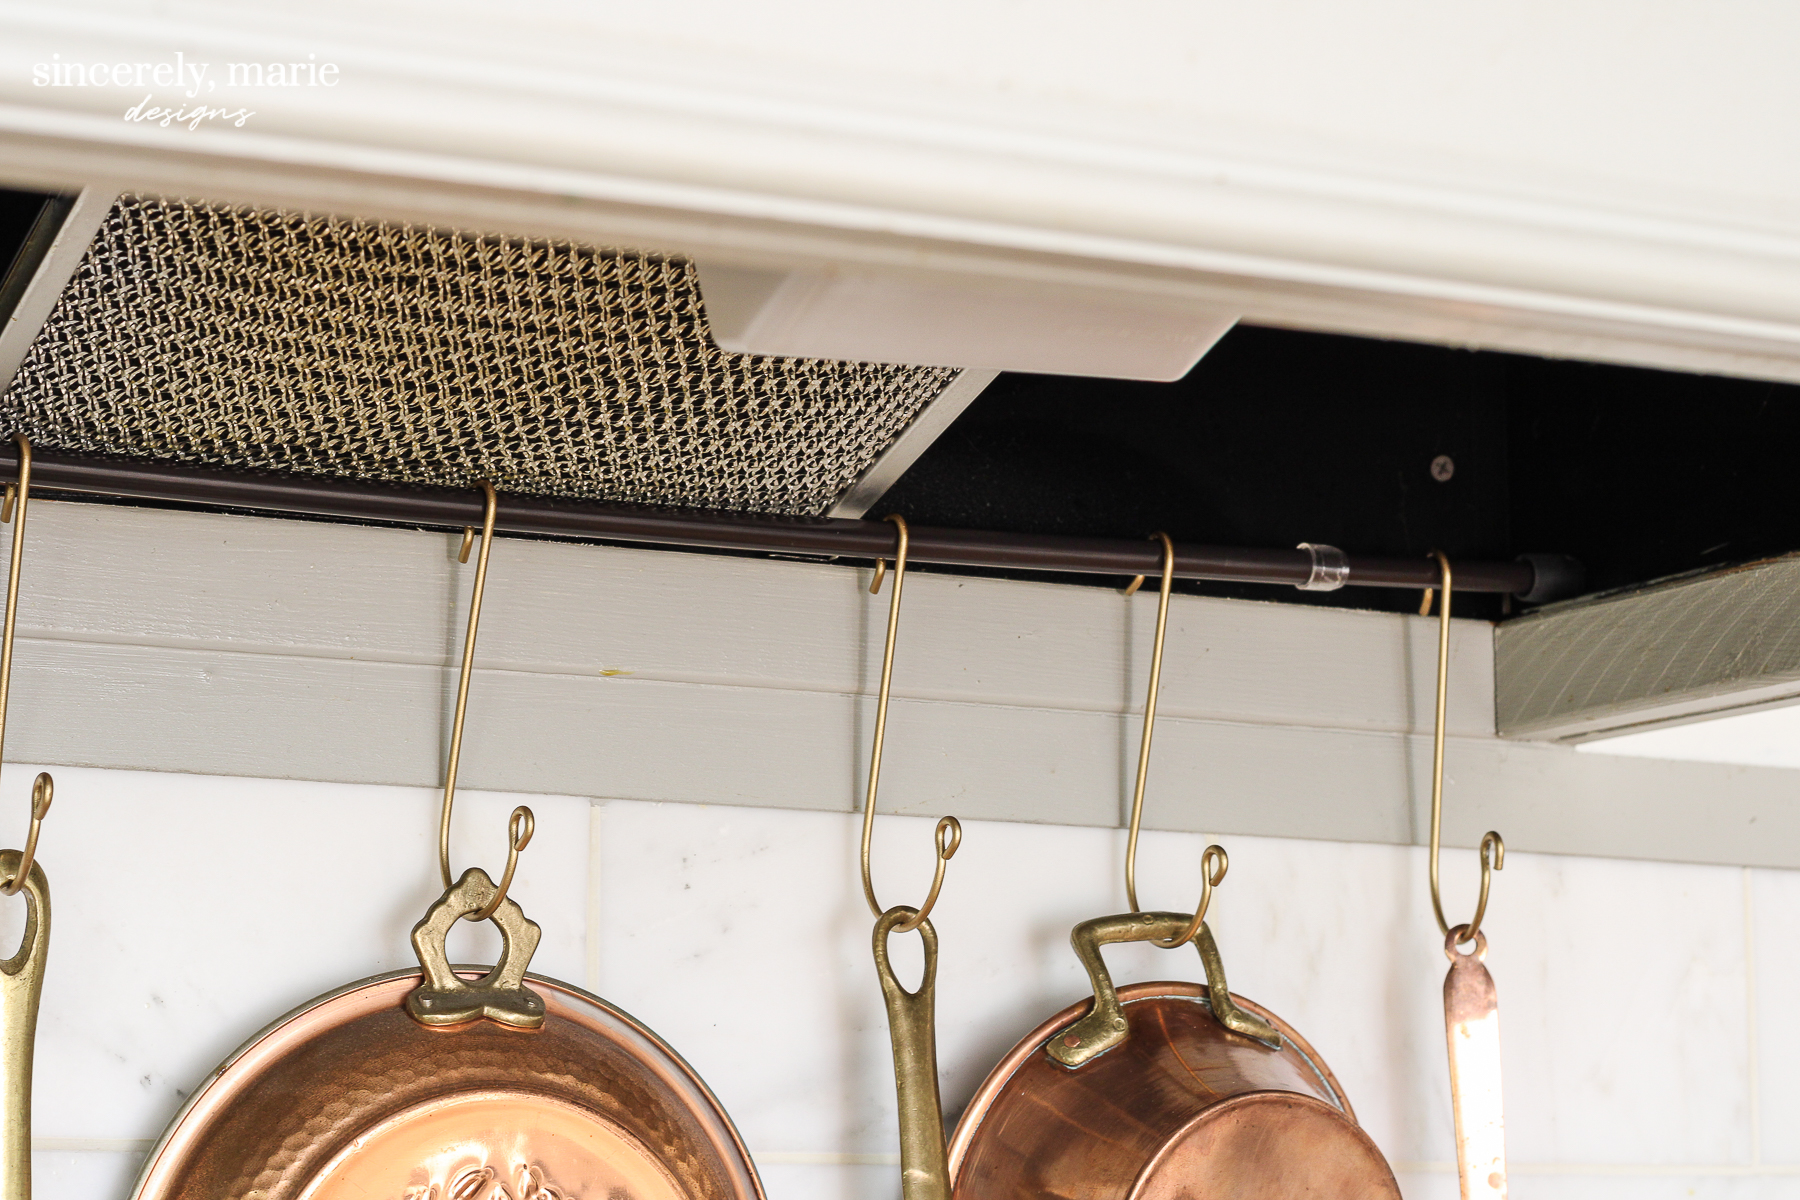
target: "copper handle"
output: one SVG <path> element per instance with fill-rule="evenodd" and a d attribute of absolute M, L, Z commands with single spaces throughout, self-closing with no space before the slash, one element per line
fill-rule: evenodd
<path fill-rule="evenodd" d="M 540 927 L 525 917 L 516 901 L 501 898 L 490 919 L 502 931 L 503 947 L 499 963 L 477 982 L 464 982 L 449 964 L 445 947 L 446 936 L 459 920 L 482 912 L 498 899 L 499 889 L 481 868 L 472 867 L 434 904 L 412 930 L 411 939 L 425 979 L 406 999 L 407 1012 L 418 1022 L 430 1026 L 458 1025 L 484 1018 L 512 1028 L 535 1029 L 544 1024 L 544 1000 L 524 985 L 525 974 L 542 935 Z"/>
<path fill-rule="evenodd" d="M 1470 936 L 1469 927 L 1458 925 L 1446 934 L 1445 953 L 1452 964 L 1444 983 L 1445 1019 L 1461 1193 L 1463 1200 L 1504 1200 L 1507 1195 L 1497 990 L 1491 975 L 1484 964 L 1487 942 L 1485 934 L 1474 932 L 1474 951 L 1465 955 L 1456 950 L 1459 943 Z"/>
<path fill-rule="evenodd" d="M 1093 919 L 1077 925 L 1071 932 L 1071 944 L 1090 977 L 1095 999 L 1091 1011 L 1051 1041 L 1047 1050 L 1052 1060 L 1075 1069 L 1124 1042 L 1130 1027 L 1099 949 L 1106 944 L 1141 941 L 1169 942 L 1191 926 L 1192 913 L 1142 912 Z M 1282 1036 L 1265 1020 L 1238 1007 L 1231 998 L 1221 957 L 1209 928 L 1203 922 L 1193 940 L 1205 969 L 1212 1015 L 1226 1028 L 1279 1050 Z"/>
<path fill-rule="evenodd" d="M 0 1103 L 5 1107 L 0 1121 L 0 1200 L 29 1200 L 31 1193 L 31 1097 L 35 1032 L 50 930 L 50 906 L 46 876 L 40 866 L 33 863 L 25 877 L 23 889 L 27 905 L 26 923 L 19 950 L 10 958 L 0 962 Z M 0 878 L 18 874 L 21 866 L 22 851 L 0 850 Z"/>
<path fill-rule="evenodd" d="M 924 969 L 918 989 L 910 993 L 897 981 L 886 946 L 892 931 L 916 917 L 917 909 L 898 905 L 881 914 L 873 930 L 873 953 L 887 1011 L 893 1052 L 900 1125 L 903 1200 L 950 1200 L 948 1161 L 940 1098 L 935 1041 L 935 987 L 938 941 L 929 919 L 917 926 L 924 950 Z"/>

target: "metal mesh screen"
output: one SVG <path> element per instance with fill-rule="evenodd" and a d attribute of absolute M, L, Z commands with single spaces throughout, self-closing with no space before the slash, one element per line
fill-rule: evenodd
<path fill-rule="evenodd" d="M 115 205 L 0 403 L 11 423 L 47 449 L 460 487 L 485 477 L 502 491 L 744 511 L 821 514 L 955 376 L 956 370 L 739 355 L 719 351 L 709 337 L 694 269 L 678 258 L 276 211 L 125 196 Z"/>

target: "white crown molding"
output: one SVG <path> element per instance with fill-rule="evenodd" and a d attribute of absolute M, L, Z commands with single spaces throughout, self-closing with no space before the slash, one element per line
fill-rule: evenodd
<path fill-rule="evenodd" d="M 1008 100 L 986 79 L 960 87 L 877 46 L 858 46 L 870 69 L 820 67 L 837 47 L 823 28 L 783 51 L 747 44 L 735 55 L 681 49 L 687 8 L 628 18 L 584 17 L 539 3 L 486 26 L 424 31 L 405 55 L 385 49 L 383 28 L 417 15 L 388 0 L 281 22 L 255 5 L 221 10 L 214 25 L 121 14 L 118 20 L 44 3 L 0 5 L 0 176 L 20 184 L 68 187 L 104 179 L 137 188 L 655 247 L 745 266 L 841 264 L 1221 308 L 1252 321 L 1782 378 L 1800 378 L 1800 223 L 1770 217 L 1772 181 L 1746 174 L 1697 192 L 1711 149 L 1703 138 L 1632 141 L 1587 176 L 1571 168 L 1584 129 L 1605 114 L 1520 107 L 1512 123 L 1480 106 L 1460 115 L 1507 152 L 1449 154 L 1440 127 L 1458 120 L 1455 90 L 1420 97 L 1418 126 L 1354 135 L 1340 122 L 1301 137 L 1280 94 L 1247 93 L 1229 118 L 1197 125 L 1211 92 L 1185 107 L 1171 80 L 1094 59 L 1115 90 L 1105 100 L 1057 98 L 1041 79 L 1032 95 Z M 158 60 L 178 45 L 216 58 L 332 55 L 344 61 L 344 87 L 257 94 L 253 126 L 185 132 L 122 122 L 126 92 L 30 87 L 31 65 L 53 52 L 72 60 Z M 1621 107 L 1636 96 L 1653 112 L 1661 77 L 1646 69 L 1614 80 Z M 768 16 L 805 34 L 804 6 L 788 3 Z M 1116 44 L 1143 15 L 1122 10 L 1102 33 Z M 1039 31 L 1019 34 L 1041 55 L 1057 48 Z M 1100 33 L 1067 29 L 1065 51 Z M 560 20 L 566 36 L 541 39 Z"/>

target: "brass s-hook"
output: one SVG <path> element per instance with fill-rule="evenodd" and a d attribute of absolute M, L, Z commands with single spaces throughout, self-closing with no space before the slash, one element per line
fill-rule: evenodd
<path fill-rule="evenodd" d="M 497 497 L 494 488 L 485 479 L 481 482 L 485 503 L 483 524 L 460 672 L 440 815 L 439 862 L 443 885 L 448 890 L 453 884 L 449 852 L 449 838 L 465 718 L 490 550 L 497 514 Z M 509 824 L 507 863 L 495 894 L 487 905 L 466 917 L 474 922 L 489 919 L 504 901 L 515 873 L 519 853 L 530 843 L 535 831 L 535 818 L 528 806 L 521 805 L 514 809 Z M 465 527 L 458 562 L 467 563 L 475 533 L 473 527 Z"/>
<path fill-rule="evenodd" d="M 1438 647 L 1429 844 L 1429 884 L 1434 913 L 1441 933 L 1448 936 L 1451 928 L 1445 917 L 1440 888 L 1440 852 L 1449 648 L 1453 572 L 1447 557 L 1440 551 L 1432 551 L 1440 567 L 1440 589 Z M 1505 850 L 1503 838 L 1491 829 L 1483 837 L 1480 849 L 1480 888 L 1476 912 L 1468 925 L 1458 927 L 1462 932 L 1458 945 L 1476 941 L 1488 902 L 1492 872 L 1503 869 Z M 1427 589 L 1420 615 L 1427 615 L 1431 602 L 1431 589 Z"/>
<path fill-rule="evenodd" d="M 1130 817 L 1125 867 L 1125 880 L 1128 903 L 1133 913 L 1142 911 L 1138 903 L 1136 884 L 1136 862 L 1151 746 L 1153 737 L 1174 569 L 1174 551 L 1172 541 L 1164 531 L 1151 536 L 1163 545 L 1162 566 L 1151 668 L 1145 705 L 1145 714 Z M 1185 944 L 1198 933 L 1210 905 L 1213 889 L 1221 883 L 1229 868 L 1228 856 L 1222 847 L 1215 844 L 1207 847 L 1202 858 L 1202 894 L 1189 926 L 1182 934 L 1170 940 L 1156 940 L 1152 943 L 1169 950 Z M 1138 575 L 1125 590 L 1126 597 L 1134 595 L 1145 579 Z"/>
<path fill-rule="evenodd" d="M 1212 900 L 1213 891 L 1223 880 L 1229 869 L 1229 858 L 1223 847 L 1214 844 L 1207 847 L 1202 858 L 1202 893 L 1194 915 L 1188 926 L 1181 932 L 1165 940 L 1152 939 L 1153 944 L 1165 949 L 1175 949 L 1193 940 L 1202 928 Z"/>
<path fill-rule="evenodd" d="M 871 863 L 872 832 L 885 737 L 885 730 L 909 538 L 907 523 L 903 517 L 895 513 L 884 519 L 897 525 L 897 536 L 890 603 L 878 695 L 876 718 L 863 817 L 860 854 L 861 876 L 866 901 L 873 915 L 879 918 L 886 912 L 877 900 L 872 882 Z M 890 932 L 905 933 L 921 928 L 938 900 L 948 862 L 956 853 L 963 837 L 960 822 L 952 815 L 939 820 L 935 833 L 936 861 L 933 882 L 925 900 L 915 914 L 894 926 Z M 885 560 L 879 560 L 869 594 L 877 594 L 887 570 Z"/>
<path fill-rule="evenodd" d="M 4 619 L 0 626 L 0 758 L 3 749 L 22 561 L 23 538 L 29 498 L 32 463 L 32 451 L 28 438 L 22 432 L 13 435 L 20 451 L 17 483 L 7 485 L 0 506 L 0 522 L 10 522 L 14 525 Z M 0 895 L 15 895 L 24 888 L 33 863 L 42 822 L 50 808 L 53 797 L 53 780 L 49 773 L 43 772 L 34 780 L 29 831 L 19 867 L 8 879 L 0 882 Z"/>
<path fill-rule="evenodd" d="M 1159 591 L 1152 660 L 1130 819 L 1125 869 L 1125 878 L 1128 904 L 1133 912 L 1141 911 L 1136 893 L 1136 859 L 1149 760 L 1160 687 L 1160 674 L 1165 641 L 1167 614 L 1172 589 L 1174 554 L 1172 542 L 1166 533 L 1151 535 L 1163 543 L 1162 573 Z M 1144 577 L 1138 576 L 1126 590 L 1127 597 L 1135 594 Z"/>
<path fill-rule="evenodd" d="M 535 817 L 529 806 L 521 805 L 515 808 L 510 816 L 508 828 L 508 852 L 505 866 L 494 896 L 489 903 L 466 918 L 472 921 L 482 921 L 491 918 L 505 900 L 515 874 L 520 853 L 529 845 L 535 833 Z"/>
<path fill-rule="evenodd" d="M 0 895 L 12 896 L 22 891 L 33 866 L 43 820 L 52 806 L 54 787 L 52 777 L 48 772 L 40 772 L 33 783 L 28 835 L 17 870 L 0 884 Z"/>

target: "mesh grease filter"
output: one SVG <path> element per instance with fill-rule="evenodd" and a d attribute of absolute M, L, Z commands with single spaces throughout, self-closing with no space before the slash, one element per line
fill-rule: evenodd
<path fill-rule="evenodd" d="M 116 202 L 0 403 L 9 422 L 45 449 L 462 488 L 484 477 L 504 492 L 804 516 L 821 514 L 957 374 L 957 370 L 729 354 L 710 341 L 694 269 L 681 258 L 297 213 L 128 196 Z"/>

